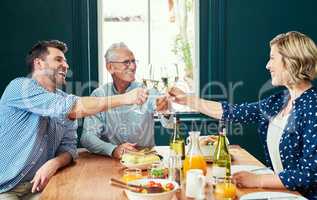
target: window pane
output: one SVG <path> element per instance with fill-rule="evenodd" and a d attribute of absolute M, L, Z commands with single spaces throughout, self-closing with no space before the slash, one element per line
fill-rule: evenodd
<path fill-rule="evenodd" d="M 150 78 L 160 82 L 158 89 L 164 91 L 164 85 L 162 80 L 169 80 L 171 85 L 175 82 L 180 87 L 188 92 L 193 93 L 197 86 L 198 81 L 195 72 L 195 44 L 195 16 L 199 15 L 195 11 L 195 0 L 135 0 L 131 1 L 121 0 L 103 0 L 103 15 L 104 19 L 102 24 L 103 54 L 112 43 L 119 42 L 125 42 L 132 51 L 139 62 L 136 75 L 137 81 Z M 104 82 L 109 82 L 111 79 L 108 74 Z"/>

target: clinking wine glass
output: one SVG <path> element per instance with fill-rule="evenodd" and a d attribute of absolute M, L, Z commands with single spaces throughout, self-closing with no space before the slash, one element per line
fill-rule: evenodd
<path fill-rule="evenodd" d="M 157 90 L 159 81 L 154 79 L 154 72 L 152 64 L 149 64 L 147 68 L 143 70 L 142 77 L 141 76 L 142 83 L 142 87 L 147 90 L 153 89 Z M 143 105 L 139 105 L 138 108 L 139 109 L 134 109 L 134 111 L 140 114 L 144 114 L 146 111 L 146 107 L 145 109 Z"/>

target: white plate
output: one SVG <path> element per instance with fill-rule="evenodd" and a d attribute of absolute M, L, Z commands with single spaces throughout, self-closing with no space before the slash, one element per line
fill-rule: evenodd
<path fill-rule="evenodd" d="M 274 174 L 274 172 L 270 169 L 262 167 L 264 166 L 248 165 L 232 165 L 231 168 L 231 174 L 233 174 L 237 172 L 243 171 L 247 171 L 250 172 L 257 174 Z M 257 169 L 259 170 L 256 170 Z"/>
<path fill-rule="evenodd" d="M 244 195 L 240 197 L 240 200 L 244 200 L 259 199 L 268 199 L 273 198 L 272 200 L 275 198 L 278 198 L 278 200 L 296 200 L 294 199 L 301 200 L 307 200 L 306 198 L 293 194 L 282 192 L 254 192 L 256 193 L 251 193 Z M 281 198 L 284 197 L 286 198 Z"/>

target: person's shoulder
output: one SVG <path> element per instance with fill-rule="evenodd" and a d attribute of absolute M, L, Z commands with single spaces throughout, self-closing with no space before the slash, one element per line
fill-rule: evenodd
<path fill-rule="evenodd" d="M 315 87 L 313 87 L 307 90 L 300 96 L 294 101 L 299 105 L 306 107 L 308 105 L 316 105 L 317 107 L 317 91 Z"/>
<path fill-rule="evenodd" d="M 288 97 L 288 93 L 287 90 L 284 90 L 277 92 L 268 96 L 263 98 L 262 100 L 264 100 L 263 103 L 268 104 L 276 104 L 283 103 L 284 99 Z"/>
<path fill-rule="evenodd" d="M 67 96 L 72 95 L 74 94 L 69 94 L 60 89 L 56 89 L 56 92 L 55 93 L 62 96 L 66 97 Z"/>
<path fill-rule="evenodd" d="M 111 95 L 112 87 L 113 87 L 113 83 L 106 83 L 102 85 L 92 91 L 91 96 L 107 96 Z"/>
<path fill-rule="evenodd" d="M 308 113 L 315 112 L 317 117 L 317 91 L 315 87 L 313 87 L 306 91 L 299 97 L 296 100 L 296 104 L 298 108 L 299 109 L 306 113 Z"/>
<path fill-rule="evenodd" d="M 30 88 L 32 89 L 36 87 L 40 87 L 35 80 L 30 78 L 24 77 L 19 77 L 14 79 L 7 85 L 6 90 L 16 90 L 14 91 L 29 90 Z"/>
<path fill-rule="evenodd" d="M 18 77 L 14 79 L 8 84 L 11 85 L 23 85 L 33 83 L 35 84 L 35 81 L 33 79 L 25 77 Z"/>
<path fill-rule="evenodd" d="M 317 98 L 317 91 L 316 87 L 313 87 L 304 92 L 303 96 L 302 94 L 303 98 L 304 99 L 314 100 L 312 99 L 316 100 Z M 316 101 L 313 103 L 317 103 Z"/>
<path fill-rule="evenodd" d="M 137 82 L 138 81 L 135 81 L 131 82 L 131 88 L 133 89 L 143 87 L 143 83 Z"/>

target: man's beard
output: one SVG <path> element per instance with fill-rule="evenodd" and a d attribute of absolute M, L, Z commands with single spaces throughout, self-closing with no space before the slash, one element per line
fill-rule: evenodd
<path fill-rule="evenodd" d="M 44 70 L 46 71 L 44 72 L 48 79 L 57 87 L 64 85 L 66 82 L 65 78 L 63 77 L 59 74 L 59 70 L 57 69 L 51 70 L 53 69 L 46 69 L 48 70 Z"/>

